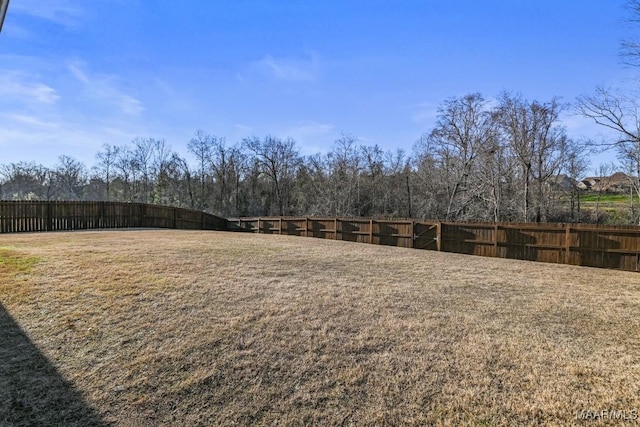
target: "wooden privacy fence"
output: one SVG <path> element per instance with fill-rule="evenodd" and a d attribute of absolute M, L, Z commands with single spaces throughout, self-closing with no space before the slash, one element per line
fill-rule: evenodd
<path fill-rule="evenodd" d="M 426 221 L 360 219 L 271 217 L 267 218 L 252 218 L 230 219 L 228 225 L 230 230 L 302 236 L 422 249 L 495 257 L 606 268 L 633 271 L 639 271 L 640 251 L 640 226 L 601 226 L 581 224 L 483 223 L 465 223 Z"/>
<path fill-rule="evenodd" d="M 53 231 L 111 228 L 122 228 L 141 227 L 187 229 L 216 230 L 227 230 L 227 220 L 204 212 L 173 207 L 138 203 L 80 201 L 0 201 L 0 233 Z"/>

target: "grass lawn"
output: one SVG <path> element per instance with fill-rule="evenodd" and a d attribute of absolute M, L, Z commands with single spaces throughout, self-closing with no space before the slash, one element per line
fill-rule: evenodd
<path fill-rule="evenodd" d="M 0 425 L 294 425 L 599 425 L 603 422 L 577 419 L 608 411 L 606 416 L 633 417 L 640 406 L 640 275 L 636 273 L 462 255 L 286 236 L 159 230 L 0 235 Z"/>
<path fill-rule="evenodd" d="M 594 209 L 598 206 L 606 210 L 628 210 L 630 205 L 631 197 L 629 194 L 618 194 L 604 193 L 600 195 L 599 200 L 597 194 L 585 194 L 580 196 L 580 203 L 583 208 L 587 208 Z M 634 205 L 638 203 L 637 195 L 634 199 Z"/>
<path fill-rule="evenodd" d="M 585 194 L 580 196 L 580 202 L 590 202 L 594 203 L 598 202 L 598 198 L 601 203 L 618 203 L 629 204 L 631 196 L 628 194 L 621 194 L 617 193 L 613 194 L 609 193 L 604 193 L 599 196 L 596 194 Z M 637 202 L 637 197 L 635 197 L 635 201 Z"/>

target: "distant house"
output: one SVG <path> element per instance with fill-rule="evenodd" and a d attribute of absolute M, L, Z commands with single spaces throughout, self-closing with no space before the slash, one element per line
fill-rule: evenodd
<path fill-rule="evenodd" d="M 574 188 L 579 184 L 567 175 L 565 174 L 560 174 L 550 178 L 550 184 L 553 190 L 560 191 L 569 191 Z"/>
<path fill-rule="evenodd" d="M 615 193 L 628 191 L 632 184 L 632 178 L 623 172 L 617 172 L 610 176 L 598 177 L 587 177 L 581 180 L 577 185 L 580 190 L 598 192 L 596 191 Z"/>
<path fill-rule="evenodd" d="M 599 177 L 586 177 L 577 184 L 578 188 L 582 190 L 589 191 L 596 191 L 598 190 L 594 190 L 598 184 L 601 178 Z"/>
<path fill-rule="evenodd" d="M 623 172 L 617 172 L 609 177 L 608 181 L 608 185 L 605 191 L 614 192 L 624 192 L 629 191 L 632 186 L 632 178 Z"/>

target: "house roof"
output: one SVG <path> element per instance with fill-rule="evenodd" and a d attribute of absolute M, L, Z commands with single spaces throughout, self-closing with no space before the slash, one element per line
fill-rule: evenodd
<path fill-rule="evenodd" d="M 628 183 L 632 180 L 631 179 L 626 173 L 622 172 L 617 172 L 607 178 L 610 183 Z"/>
<path fill-rule="evenodd" d="M 600 191 L 614 190 L 627 186 L 632 182 L 630 176 L 623 172 L 618 171 L 609 176 L 593 177 L 585 177 L 580 182 L 582 187 L 588 189 L 597 189 Z"/>

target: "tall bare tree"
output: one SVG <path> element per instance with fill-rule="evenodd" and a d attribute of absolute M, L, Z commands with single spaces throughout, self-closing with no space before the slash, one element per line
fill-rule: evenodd
<path fill-rule="evenodd" d="M 620 160 L 624 165 L 631 178 L 635 196 L 640 196 L 640 104 L 635 97 L 610 89 L 598 87 L 593 95 L 578 97 L 576 108 L 578 112 L 591 119 L 596 123 L 613 132 L 611 140 L 598 144 L 605 149 L 614 149 L 617 153 Z"/>
<path fill-rule="evenodd" d="M 283 140 L 279 138 L 271 136 L 267 136 L 262 139 L 257 137 L 247 138 L 243 140 L 244 146 L 254 155 L 261 172 L 270 178 L 277 206 L 277 214 L 282 215 L 289 211 L 288 200 L 293 183 L 296 169 L 299 165 L 300 159 L 294 140 L 290 138 Z"/>
<path fill-rule="evenodd" d="M 247 168 L 247 157 L 239 145 L 228 147 L 225 173 L 227 184 L 227 198 L 224 203 L 225 215 L 231 215 L 236 216 L 240 214 L 242 180 L 246 174 Z"/>
<path fill-rule="evenodd" d="M 520 95 L 514 95 L 506 93 L 501 95 L 498 115 L 502 131 L 513 152 L 517 157 L 521 167 L 522 197 L 522 220 L 527 221 L 531 220 L 531 206 L 533 202 L 534 214 L 533 219 L 538 222 L 546 220 L 547 208 L 548 182 L 551 177 L 559 173 L 566 158 L 568 141 L 564 127 L 559 125 L 559 116 L 563 106 L 555 99 L 545 103 L 534 101 L 529 102 Z"/>
<path fill-rule="evenodd" d="M 413 215 L 418 218 L 427 219 L 438 219 L 444 217 L 446 202 L 444 202 L 447 198 L 441 184 L 442 180 L 438 162 L 433 149 L 429 141 L 428 134 L 423 134 L 416 142 L 413 147 L 413 152 L 411 160 L 414 172 L 414 178 L 412 183 L 412 193 L 414 197 L 413 209 Z"/>
<path fill-rule="evenodd" d="M 362 214 L 361 195 L 361 174 L 363 165 L 362 152 L 354 135 L 343 133 L 339 138 L 335 140 L 332 148 L 326 156 L 325 163 L 326 179 L 316 191 L 327 194 L 322 202 L 329 208 L 325 213 L 338 216 L 356 216 Z"/>
<path fill-rule="evenodd" d="M 138 177 L 138 168 L 137 163 L 129 146 L 123 144 L 118 151 L 115 164 L 118 184 L 120 188 L 120 194 L 119 199 L 125 201 L 133 202 L 135 200 L 136 194 L 134 190 L 135 183 Z"/>
<path fill-rule="evenodd" d="M 131 164 L 133 167 L 135 172 L 141 180 L 141 189 L 138 193 L 138 200 L 145 203 L 149 202 L 151 190 L 152 163 L 154 146 L 156 143 L 155 139 L 151 138 L 145 138 L 137 137 L 132 142 L 133 146 L 130 152 L 131 158 Z"/>
<path fill-rule="evenodd" d="M 622 40 L 620 48 L 620 56 L 624 64 L 635 66 L 640 66 L 640 41 L 635 37 L 631 36 Z M 632 27 L 634 27 L 640 24 L 640 0 L 627 0 L 625 5 L 629 14 L 626 22 Z"/>
<path fill-rule="evenodd" d="M 410 181 L 411 169 L 410 162 L 404 150 L 399 149 L 394 152 L 386 152 L 385 170 L 384 172 L 387 177 L 383 192 L 383 207 L 385 216 L 400 217 L 411 217 L 411 194 Z"/>
<path fill-rule="evenodd" d="M 209 207 L 208 198 L 211 191 L 210 167 L 213 149 L 214 146 L 217 141 L 217 137 L 208 134 L 202 130 L 198 130 L 187 145 L 188 151 L 192 154 L 196 161 L 199 184 L 198 205 L 199 209 L 205 209 Z"/>
<path fill-rule="evenodd" d="M 11 163 L 0 166 L 1 187 L 0 198 L 10 200 L 31 199 L 50 200 L 54 197 L 58 189 L 55 185 L 55 178 L 52 170 L 44 166 L 31 162 L 23 162 Z"/>
<path fill-rule="evenodd" d="M 118 159 L 120 148 L 121 147 L 104 143 L 102 150 L 95 155 L 98 162 L 94 167 L 98 174 L 104 181 L 106 189 L 106 199 L 107 201 L 111 200 L 111 183 L 115 174 L 116 163 Z"/>
<path fill-rule="evenodd" d="M 618 157 L 631 177 L 631 187 L 636 195 L 632 194 L 632 200 L 640 194 L 640 106 L 637 88 L 626 88 L 622 90 L 616 90 L 611 88 L 597 87 L 594 94 L 578 97 L 577 101 L 576 110 L 596 123 L 611 131 L 616 136 L 611 139 L 613 140 L 598 144 L 605 149 L 612 148 L 617 151 Z M 623 40 L 620 47 L 620 55 L 624 64 L 636 67 L 640 66 L 640 43 L 636 37 L 630 36 Z M 626 0 L 626 6 L 629 14 L 627 20 L 631 27 L 637 27 L 640 22 L 640 0 Z M 640 215 L 635 215 L 632 203 L 632 214 L 640 224 Z"/>
<path fill-rule="evenodd" d="M 65 155 L 61 155 L 58 159 L 58 163 L 55 167 L 54 172 L 56 178 L 56 182 L 59 188 L 59 197 L 68 200 L 84 200 L 83 187 L 87 182 L 87 172 L 84 164 L 69 156 Z"/>
<path fill-rule="evenodd" d="M 177 198 L 182 206 L 185 206 L 192 209 L 196 209 L 196 200 L 195 196 L 193 175 L 190 167 L 186 160 L 174 152 L 170 164 L 170 172 L 173 177 L 172 182 L 174 189 L 177 193 Z"/>
<path fill-rule="evenodd" d="M 586 152 L 585 148 L 589 143 L 589 141 L 584 141 L 580 143 L 574 142 L 569 144 L 565 166 L 565 170 L 571 184 L 570 195 L 570 218 L 571 222 L 578 222 L 582 221 L 582 217 L 580 199 L 580 189 L 578 186 L 579 179 L 584 176 L 589 163 L 586 157 Z"/>
<path fill-rule="evenodd" d="M 361 208 L 358 215 L 371 216 L 377 213 L 384 214 L 384 205 L 383 194 L 385 187 L 385 152 L 377 145 L 371 146 L 361 146 L 361 150 L 363 163 Z"/>
<path fill-rule="evenodd" d="M 449 99 L 440 107 L 435 127 L 426 138 L 427 149 L 431 151 L 437 166 L 441 171 L 442 184 L 446 192 L 446 205 L 445 216 L 446 220 L 464 219 L 473 214 L 468 210 L 478 193 L 474 191 L 477 183 L 472 176 L 477 165 L 478 157 L 493 147 L 496 134 L 495 127 L 490 111 L 486 107 L 486 102 L 481 94 L 476 93 L 457 98 Z"/>

